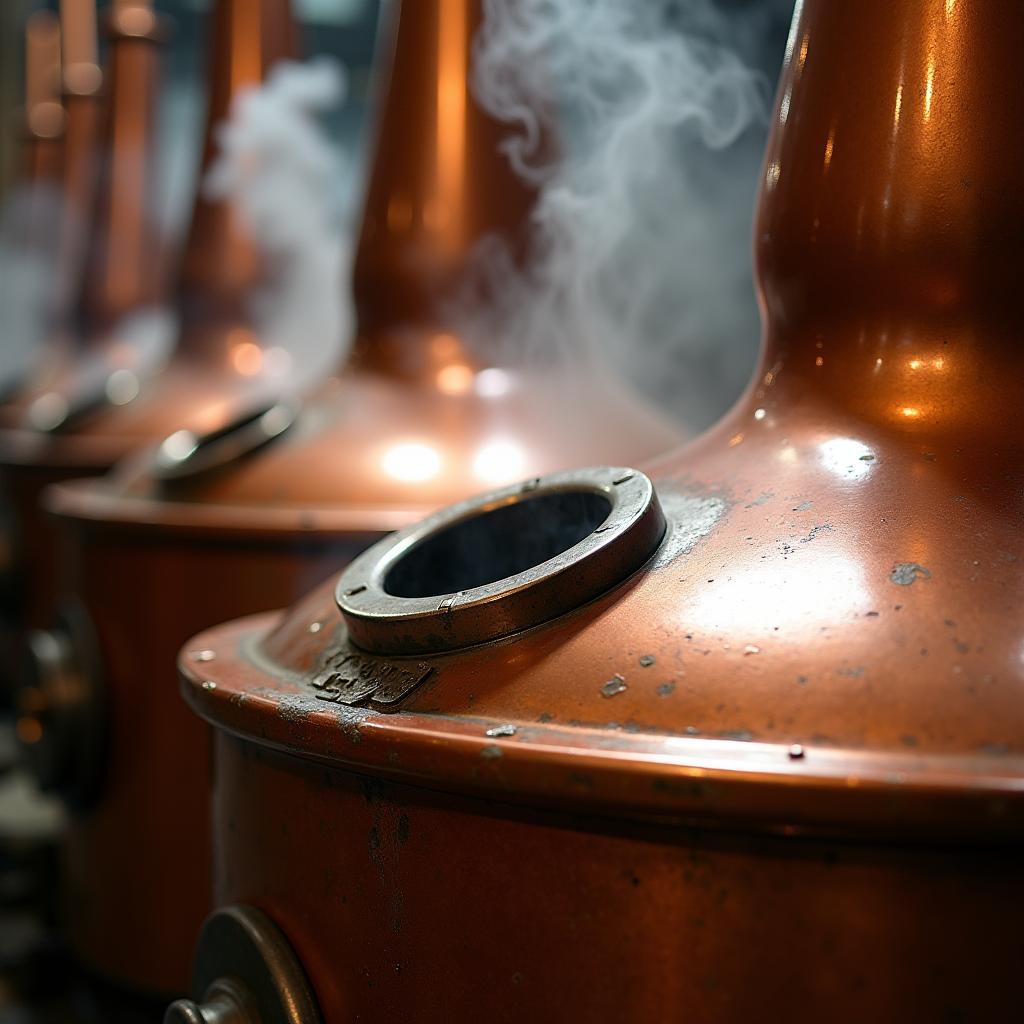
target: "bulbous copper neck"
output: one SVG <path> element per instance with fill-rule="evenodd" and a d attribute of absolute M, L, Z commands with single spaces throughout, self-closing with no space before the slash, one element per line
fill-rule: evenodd
<path fill-rule="evenodd" d="M 1019 58 L 1024 49 L 1024 7 L 995 0 L 863 0 L 855 4 L 807 0 L 797 4 L 765 166 L 756 230 L 756 260 L 766 327 L 766 348 L 759 386 L 771 393 L 827 398 L 885 426 L 926 436 L 969 435 L 1002 423 L 1019 404 L 1018 352 L 1024 309 L 1020 301 L 1016 252 L 1024 235 L 1024 176 L 1018 141 L 1024 110 Z"/>
<path fill-rule="evenodd" d="M 807 0 L 797 5 L 766 159 L 756 231 L 757 267 L 766 326 L 766 345 L 760 393 L 824 397 L 881 424 L 924 437 L 984 430 L 1019 406 L 1019 342 L 1024 314 L 1019 298 L 1017 250 L 1024 235 L 1023 143 L 1019 129 L 1024 112 L 1019 56 L 1024 49 L 1024 9 L 1020 5 L 959 0 L 866 0 L 853 4 Z"/>
<path fill-rule="evenodd" d="M 244 328 L 249 319 L 248 300 L 265 275 L 259 252 L 237 209 L 229 200 L 212 200 L 203 195 L 202 182 L 217 153 L 216 129 L 230 117 L 232 102 L 243 89 L 259 85 L 276 62 L 295 56 L 298 43 L 289 0 L 218 0 L 213 9 L 209 56 L 208 105 L 202 159 L 191 223 L 181 262 L 178 286 L 182 322 L 181 351 L 209 357 L 225 354 L 208 352 L 210 332 L 189 329 L 197 325 Z"/>
<path fill-rule="evenodd" d="M 512 171 L 499 146 L 508 129 L 483 110 L 470 90 L 472 40 L 482 17 L 481 0 L 409 0 L 392 5 L 393 21 L 385 25 L 380 60 L 386 79 L 381 98 L 381 115 L 355 264 L 353 286 L 358 318 L 357 359 L 378 368 L 415 375 L 445 359 L 467 361 L 459 338 L 453 332 L 443 307 L 466 270 L 475 246 L 488 235 L 509 243 L 514 253 L 521 250 L 528 218 L 535 196 Z"/>

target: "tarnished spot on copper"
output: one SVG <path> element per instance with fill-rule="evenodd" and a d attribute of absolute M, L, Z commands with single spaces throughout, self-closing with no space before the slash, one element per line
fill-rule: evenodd
<path fill-rule="evenodd" d="M 823 533 L 832 531 L 833 528 L 831 524 L 826 523 L 814 526 L 810 531 L 807 536 L 800 538 L 800 544 L 806 544 L 812 542 Z"/>
<path fill-rule="evenodd" d="M 505 737 L 509 737 L 514 736 L 517 732 L 516 726 L 508 723 L 486 729 L 485 735 L 490 738 Z"/>
<path fill-rule="evenodd" d="M 644 655 L 639 658 L 639 665 L 644 668 L 649 667 L 655 664 L 656 658 L 652 655 Z"/>
<path fill-rule="evenodd" d="M 611 698 L 629 689 L 622 674 L 616 674 L 601 687 L 601 693 L 604 698 Z"/>
<path fill-rule="evenodd" d="M 495 745 L 491 745 L 481 748 L 480 755 L 482 758 L 491 760 L 501 758 L 503 755 L 501 748 Z"/>
<path fill-rule="evenodd" d="M 927 580 L 931 578 L 931 571 L 918 563 L 908 562 L 901 562 L 894 565 L 889 577 L 890 581 L 896 585 L 909 586 L 917 580 Z"/>
<path fill-rule="evenodd" d="M 432 673 L 432 667 L 422 662 L 395 662 L 345 649 L 328 653 L 323 659 L 318 672 L 310 684 L 316 691 L 315 698 L 328 702 L 352 705 L 372 698 L 375 704 L 389 706 L 399 702 Z"/>
<path fill-rule="evenodd" d="M 654 569 L 668 564 L 680 556 L 688 553 L 713 530 L 728 510 L 728 504 L 723 497 L 680 492 L 660 486 L 658 490 L 658 499 L 667 522 L 667 526 L 661 545 L 649 565 Z"/>

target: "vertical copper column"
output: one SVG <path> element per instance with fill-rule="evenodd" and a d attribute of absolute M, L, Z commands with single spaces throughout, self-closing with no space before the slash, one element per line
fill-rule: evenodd
<path fill-rule="evenodd" d="M 155 222 L 155 108 L 159 79 L 160 24 L 148 3 L 120 3 L 109 12 L 107 27 L 110 43 L 107 71 L 108 92 L 98 190 L 92 219 L 89 259 L 81 277 L 76 314 L 76 340 L 79 347 L 108 342 L 108 334 L 124 316 L 140 308 L 158 304 L 163 296 L 163 255 L 159 230 Z"/>
<path fill-rule="evenodd" d="M 60 65 L 60 29 L 57 17 L 41 10 L 30 17 L 25 29 L 25 80 L 24 139 L 21 163 L 21 177 L 29 186 L 31 198 L 38 203 L 41 186 L 52 184 L 59 180 L 62 148 L 61 143 L 65 122 L 65 112 L 59 101 Z M 34 219 L 30 210 L 27 220 L 30 225 Z"/>
<path fill-rule="evenodd" d="M 1021 153 L 1012 126 L 1024 115 L 1016 56 L 1024 46 L 1024 20 L 1017 5 L 961 0 L 923 0 L 895 5 L 878 0 L 853 5 L 806 2 L 794 23 L 775 127 L 769 145 L 756 231 L 757 265 L 767 326 L 764 372 L 780 364 L 765 395 L 772 404 L 807 394 L 914 442 L 976 444 L 987 461 L 993 446 L 1017 446 L 1014 433 L 1005 429 L 1019 415 L 1019 335 L 1024 323 L 1016 266 L 1024 225 Z M 871 53 L 870 64 L 852 68 L 846 54 Z"/>
<path fill-rule="evenodd" d="M 275 63 L 296 55 L 296 31 L 288 0 L 220 0 L 213 9 L 208 92 L 209 100 L 199 181 L 189 230 L 180 267 L 177 302 L 182 319 L 180 350 L 186 355 L 229 366 L 230 342 L 238 342 L 237 331 L 252 331 L 249 302 L 264 273 L 261 257 L 236 205 L 229 200 L 210 200 L 204 193 L 201 183 L 216 154 L 215 129 L 230 117 L 232 103 L 242 90 L 261 84 Z"/>
<path fill-rule="evenodd" d="M 55 316 L 59 319 L 66 316 L 84 265 L 85 245 L 95 190 L 99 134 L 102 115 L 102 93 L 103 77 L 98 60 L 95 0 L 61 0 L 62 92 L 66 118 L 64 135 L 62 204 L 57 289 L 54 306 Z"/>
<path fill-rule="evenodd" d="M 358 318 L 357 361 L 375 368 L 416 376 L 431 356 L 466 358 L 442 317 L 440 304 L 468 270 L 473 248 L 489 235 L 508 243 L 514 253 L 521 252 L 535 195 L 514 172 L 499 148 L 507 128 L 482 110 L 469 90 L 472 41 L 482 17 L 481 0 L 433 0 L 402 3 L 390 38 L 381 43 L 382 63 L 390 63 L 371 178 L 365 206 L 353 281 Z M 422 343 L 440 333 L 437 353 Z"/>

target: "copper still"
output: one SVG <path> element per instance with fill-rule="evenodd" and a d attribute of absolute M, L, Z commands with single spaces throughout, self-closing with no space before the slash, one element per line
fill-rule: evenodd
<path fill-rule="evenodd" d="M 65 600 L 57 627 L 34 635 L 18 730 L 41 779 L 77 807 L 67 844 L 68 922 L 74 947 L 94 970 L 135 988 L 164 993 L 187 992 L 192 944 L 210 904 L 207 731 L 180 700 L 174 663 L 186 637 L 215 622 L 292 601 L 380 537 L 437 507 L 526 469 L 541 473 L 611 453 L 624 460 L 648 458 L 677 444 L 681 433 L 595 371 L 582 367 L 479 365 L 455 330 L 446 299 L 462 280 L 480 238 L 497 236 L 521 251 L 534 195 L 513 173 L 497 146 L 505 129 L 474 103 L 467 78 L 473 34 L 481 13 L 479 0 L 417 0 L 388 6 L 383 35 L 381 118 L 354 272 L 359 337 L 336 380 L 300 413 L 289 400 L 254 408 L 225 429 L 182 426 L 153 451 L 130 461 L 105 480 L 62 485 L 47 496 L 64 534 Z M 219 257 L 203 273 L 224 274 L 233 263 Z"/>
<path fill-rule="evenodd" d="M 807 1021 L 1006 1020 L 1017 1016 L 1019 954 L 1013 908 L 1024 896 L 1020 849 L 1024 834 L 1024 666 L 1015 624 L 1024 582 L 1019 513 L 1024 454 L 1012 426 L 1022 395 L 1017 363 L 1022 315 L 1014 268 L 1024 224 L 1018 126 L 1024 116 L 1024 8 L 997 0 L 807 1 L 797 5 L 765 165 L 756 225 L 756 262 L 765 326 L 763 360 L 742 402 L 709 433 L 650 472 L 602 467 L 539 478 L 459 504 L 381 542 L 288 612 L 246 619 L 198 635 L 180 659 L 187 702 L 215 728 L 213 774 L 216 912 L 199 943 L 193 1003 L 176 1004 L 167 1020 L 193 1021 L 204 1005 L 294 1022 L 365 1020 Z"/>
<path fill-rule="evenodd" d="M 8 574 L 15 603 L 6 617 L 9 629 L 42 626 L 52 621 L 56 542 L 49 520 L 39 513 L 40 494 L 50 482 L 102 473 L 125 455 L 184 426 L 206 431 L 234 418 L 240 409 L 283 390 L 283 381 L 238 371 L 229 356 L 240 335 L 258 346 L 244 300 L 263 280 L 258 252 L 231 201 L 211 202 L 198 193 L 179 271 L 177 336 L 170 359 L 158 374 L 167 354 L 160 315 L 152 316 L 140 330 L 133 313 L 157 313 L 165 303 L 161 244 L 154 215 L 154 107 L 157 85 L 157 48 L 164 28 L 148 3 L 120 3 L 108 14 L 110 33 L 108 110 L 88 256 L 72 322 L 67 325 L 61 357 L 0 411 L 0 482 L 13 515 L 13 547 L 21 551 L 21 563 Z M 217 6 L 212 35 L 204 171 L 213 155 L 212 132 L 228 116 L 232 98 L 245 87 L 259 83 L 270 66 L 293 53 L 293 34 L 286 6 L 276 0 L 255 5 L 224 1 Z"/>

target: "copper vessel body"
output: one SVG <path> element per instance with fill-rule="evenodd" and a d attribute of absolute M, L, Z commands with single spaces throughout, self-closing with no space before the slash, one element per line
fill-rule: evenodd
<path fill-rule="evenodd" d="M 512 472 L 543 472 L 609 452 L 622 459 L 656 455 L 676 442 L 680 433 L 606 380 L 575 367 L 563 375 L 475 364 L 440 300 L 461 278 L 482 235 L 497 235 L 520 248 L 534 195 L 515 177 L 496 148 L 503 130 L 474 105 L 467 82 L 470 45 L 481 12 L 478 1 L 393 4 L 396 19 L 384 41 L 386 91 L 354 278 L 359 323 L 354 355 L 289 429 L 260 449 L 200 472 L 161 477 L 150 460 L 127 465 L 103 482 L 63 485 L 48 496 L 69 542 L 65 591 L 88 611 L 101 650 L 109 729 L 104 777 L 95 805 L 78 815 L 68 843 L 74 942 L 89 962 L 108 975 L 149 989 L 184 992 L 192 940 L 209 905 L 208 731 L 181 703 L 174 666 L 175 653 L 190 634 L 223 618 L 290 602 L 387 532 L 413 521 L 428 510 L 486 486 Z M 224 287 L 222 304 L 202 307 L 208 320 L 231 308 L 231 288 Z M 188 774 L 167 771 L 182 750 L 188 750 Z M 124 836 L 145 818 L 145 838 L 126 846 Z M 232 441 L 231 431 L 199 446 L 200 454 Z M 232 261 L 221 258 L 218 271 L 230 277 Z M 139 585 L 158 603 L 139 601 Z"/>
<path fill-rule="evenodd" d="M 1024 41 L 1024 12 L 1000 2 L 804 0 L 794 21 L 764 173 L 754 242 L 766 331 L 763 360 L 745 397 L 713 431 L 649 469 L 669 526 L 650 563 L 603 595 L 524 633 L 446 653 L 401 648 L 401 657 L 354 647 L 337 609 L 358 609 L 373 551 L 285 614 L 241 621 L 197 636 L 181 653 L 185 698 L 218 729 L 213 762 L 217 903 L 256 905 L 274 919 L 304 963 L 325 1020 L 476 1019 L 481 1011 L 505 1020 L 1004 1019 L 1016 1014 L 1015 904 L 1024 884 L 1018 856 L 1024 836 L 1024 671 L 1014 625 L 1024 583 L 1018 513 L 1024 458 L 1011 426 L 1022 388 L 1015 367 L 1021 309 L 1011 278 L 1021 225 L 1021 166 L 1014 130 L 1024 107 L 1015 67 Z M 475 592 L 426 588 L 448 646 L 460 646 L 455 613 Z M 397 702 L 378 698 L 403 673 L 413 684 Z M 412 532 L 395 540 L 395 553 L 426 542 Z M 512 499 L 499 495 L 474 510 L 481 517 Z M 533 585 L 526 574 L 510 577 L 509 591 Z"/>

